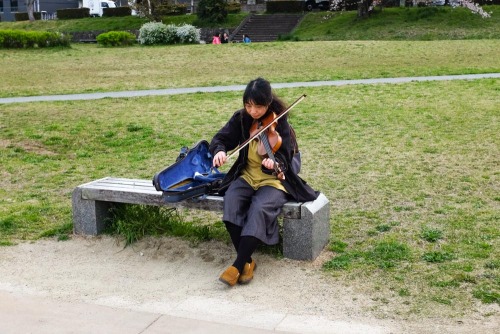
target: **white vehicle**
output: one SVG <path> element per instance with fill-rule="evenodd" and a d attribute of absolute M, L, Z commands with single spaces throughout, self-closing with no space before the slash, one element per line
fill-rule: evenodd
<path fill-rule="evenodd" d="M 90 16 L 102 16 L 103 14 L 103 8 L 116 8 L 116 4 L 112 1 L 108 0 L 81 0 L 79 8 L 89 8 L 90 10 Z"/>

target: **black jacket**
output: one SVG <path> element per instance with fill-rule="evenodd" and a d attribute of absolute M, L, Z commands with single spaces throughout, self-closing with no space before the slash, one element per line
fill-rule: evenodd
<path fill-rule="evenodd" d="M 279 119 L 276 129 L 282 139 L 282 143 L 279 149 L 274 154 L 277 161 L 281 163 L 282 169 L 285 174 L 285 179 L 282 183 L 289 194 L 296 202 L 303 202 L 315 200 L 320 193 L 314 190 L 292 170 L 291 165 L 294 152 L 294 148 L 292 142 L 290 127 L 287 121 L 287 114 Z M 250 137 L 250 129 L 254 119 L 243 109 L 241 109 L 233 114 L 231 118 L 218 132 L 213 138 L 210 144 L 210 151 L 213 157 L 220 151 L 228 152 L 233 150 Z M 247 162 L 249 145 L 248 145 L 240 151 L 237 159 L 223 180 L 219 190 L 219 194 L 223 195 L 232 181 L 239 177 Z"/>

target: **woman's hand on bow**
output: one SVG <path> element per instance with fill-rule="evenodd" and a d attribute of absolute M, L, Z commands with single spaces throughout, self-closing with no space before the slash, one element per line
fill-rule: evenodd
<path fill-rule="evenodd" d="M 274 161 L 272 159 L 268 158 L 264 158 L 262 161 L 262 165 L 266 168 L 272 170 L 274 170 Z"/>
<path fill-rule="evenodd" d="M 215 167 L 219 167 L 223 165 L 226 162 L 227 158 L 226 153 L 223 151 L 218 151 L 213 160 L 213 166 Z"/>
<path fill-rule="evenodd" d="M 285 176 L 283 172 L 281 164 L 277 161 L 276 162 L 273 160 L 269 158 L 264 158 L 262 161 L 262 166 L 266 168 L 268 170 L 272 171 L 272 174 L 277 176 L 279 180 L 285 180 Z M 268 174 L 267 172 L 263 170 L 264 173 Z"/>

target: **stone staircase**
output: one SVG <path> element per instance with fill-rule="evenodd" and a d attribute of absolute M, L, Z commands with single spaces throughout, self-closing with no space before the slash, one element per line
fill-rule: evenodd
<path fill-rule="evenodd" d="M 243 34 L 245 34 L 249 36 L 252 42 L 268 42 L 277 40 L 279 35 L 285 35 L 290 33 L 298 24 L 304 15 L 302 14 L 251 14 L 236 28 L 230 36 L 230 42 L 241 42 Z"/>

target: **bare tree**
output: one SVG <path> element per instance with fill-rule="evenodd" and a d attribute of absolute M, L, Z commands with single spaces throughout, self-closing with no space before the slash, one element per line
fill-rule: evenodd
<path fill-rule="evenodd" d="M 360 18 L 367 18 L 369 15 L 372 8 L 373 0 L 362 0 L 358 2 L 358 10 L 357 10 L 359 19 Z"/>
<path fill-rule="evenodd" d="M 31 22 L 35 21 L 34 12 L 34 1 L 36 0 L 26 0 L 27 7 L 27 11 L 29 19 L 30 23 Z"/>

